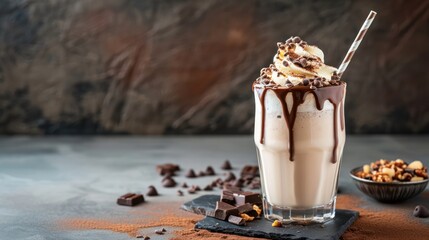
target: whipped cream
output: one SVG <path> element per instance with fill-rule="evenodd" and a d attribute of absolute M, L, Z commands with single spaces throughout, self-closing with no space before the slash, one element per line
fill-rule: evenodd
<path fill-rule="evenodd" d="M 274 57 L 273 62 L 268 68 L 263 68 L 261 71 L 261 76 L 258 80 L 266 84 L 271 83 L 277 85 L 290 87 L 298 85 L 317 87 L 321 87 L 331 85 L 337 85 L 338 76 L 336 75 L 337 69 L 334 67 L 324 64 L 324 55 L 322 50 L 315 46 L 307 44 L 307 42 L 303 41 L 298 37 L 292 37 L 283 43 L 277 43 L 278 47 L 278 51 Z"/>

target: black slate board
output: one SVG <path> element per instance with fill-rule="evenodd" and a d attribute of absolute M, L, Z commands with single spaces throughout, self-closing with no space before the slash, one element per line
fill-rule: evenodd
<path fill-rule="evenodd" d="M 339 239 L 346 230 L 358 217 L 359 213 L 355 211 L 338 209 L 336 211 L 336 216 L 333 220 L 323 224 L 313 224 L 304 226 L 300 225 L 287 225 L 282 228 L 275 228 L 271 226 L 271 222 L 264 219 L 260 219 L 250 222 L 245 226 L 237 226 L 233 224 L 213 218 L 207 217 L 196 223 L 196 228 L 202 229 L 206 229 L 210 231 L 241 235 L 245 236 L 277 239 L 324 240 L 334 240 Z M 183 204 L 182 209 L 199 214 L 204 215 L 207 210 L 213 210 L 220 197 L 219 195 L 204 195 Z"/>

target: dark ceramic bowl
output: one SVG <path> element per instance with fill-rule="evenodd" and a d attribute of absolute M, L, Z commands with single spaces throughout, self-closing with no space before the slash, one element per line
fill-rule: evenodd
<path fill-rule="evenodd" d="M 376 182 L 358 177 L 354 175 L 359 171 L 362 171 L 362 167 L 358 167 L 350 170 L 350 175 L 358 189 L 367 195 L 381 202 L 390 202 L 390 203 L 403 201 L 411 198 L 416 196 L 425 190 L 426 186 L 428 185 L 429 179 L 426 179 L 422 181 L 414 182 L 398 182 L 386 183 Z"/>

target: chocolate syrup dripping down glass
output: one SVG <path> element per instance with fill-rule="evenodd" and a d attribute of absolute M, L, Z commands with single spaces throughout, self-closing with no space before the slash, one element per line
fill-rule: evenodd
<path fill-rule="evenodd" d="M 294 144 L 293 129 L 296 118 L 298 106 L 304 102 L 306 97 L 310 93 L 314 95 L 316 102 L 316 106 L 319 111 L 323 110 L 324 103 L 328 100 L 334 105 L 334 120 L 333 124 L 334 130 L 334 148 L 333 148 L 331 161 L 334 165 L 338 160 L 337 148 L 338 144 L 338 110 L 340 110 L 340 120 L 341 130 L 344 130 L 344 108 L 342 101 L 345 95 L 345 90 L 346 84 L 343 83 L 338 86 L 332 86 L 320 88 L 313 90 L 308 87 L 300 86 L 296 86 L 292 88 L 288 88 L 270 87 L 270 88 L 254 86 L 254 90 L 256 91 L 261 103 L 261 111 L 262 115 L 261 124 L 262 124 L 261 131 L 260 143 L 264 145 L 265 125 L 265 101 L 266 91 L 270 90 L 274 92 L 279 100 L 282 106 L 284 119 L 289 130 L 289 143 L 290 161 L 294 161 Z M 293 98 L 293 104 L 290 113 L 287 107 L 286 99 L 287 93 L 291 93 Z"/>

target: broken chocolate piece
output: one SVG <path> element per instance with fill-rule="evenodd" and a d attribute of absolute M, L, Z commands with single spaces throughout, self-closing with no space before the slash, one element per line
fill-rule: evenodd
<path fill-rule="evenodd" d="M 236 175 L 235 177 L 234 173 L 230 172 L 228 172 L 227 176 L 224 180 L 224 182 L 227 182 L 232 181 L 236 179 Z"/>
<path fill-rule="evenodd" d="M 232 215 L 231 214 L 228 218 L 228 222 L 229 222 L 236 225 L 242 226 L 246 224 L 245 220 L 243 218 Z"/>
<path fill-rule="evenodd" d="M 217 201 L 216 204 L 215 214 L 215 218 L 226 221 L 225 220 L 231 215 L 238 215 L 238 210 L 236 207 L 226 203 L 225 202 Z"/>
<path fill-rule="evenodd" d="M 174 179 L 170 177 L 171 178 L 168 178 L 163 181 L 162 182 L 163 186 L 168 188 L 175 187 L 177 183 L 176 183 Z"/>
<path fill-rule="evenodd" d="M 148 187 L 148 190 L 146 194 L 148 196 L 157 196 L 159 195 L 156 188 L 155 187 L 151 185 L 151 186 Z"/>
<path fill-rule="evenodd" d="M 413 212 L 413 216 L 421 218 L 425 218 L 429 217 L 429 210 L 425 207 L 421 205 L 417 205 L 414 210 Z"/>
<path fill-rule="evenodd" d="M 238 193 L 233 193 L 235 199 L 236 205 L 244 205 L 245 203 L 249 203 L 253 205 L 255 204 L 257 205 L 261 205 L 262 203 L 261 197 L 260 197 L 259 193 L 249 192 L 242 192 Z"/>
<path fill-rule="evenodd" d="M 185 176 L 188 178 L 196 178 L 197 176 L 194 171 L 193 169 L 189 169 L 189 170 Z"/>
<path fill-rule="evenodd" d="M 216 175 L 215 171 L 214 170 L 211 166 L 208 166 L 206 169 L 205 174 L 208 176 L 212 176 Z"/>
<path fill-rule="evenodd" d="M 226 170 L 231 170 L 232 168 L 231 164 L 230 164 L 229 160 L 225 160 L 225 162 L 221 165 L 221 169 Z"/>
<path fill-rule="evenodd" d="M 233 192 L 225 190 L 223 190 L 221 194 L 221 196 L 220 200 L 223 202 L 230 204 L 230 205 L 234 205 L 235 203 L 235 199 L 233 195 Z"/>
<path fill-rule="evenodd" d="M 162 176 L 163 176 L 168 173 L 171 173 L 169 174 L 174 175 L 176 171 L 179 171 L 180 169 L 179 165 L 169 163 L 165 164 L 157 165 L 156 168 L 157 172 Z"/>
<path fill-rule="evenodd" d="M 117 203 L 118 205 L 129 206 L 134 206 L 144 202 L 144 198 L 142 194 L 131 193 L 127 193 L 127 194 L 121 196 L 117 199 Z"/>

